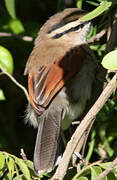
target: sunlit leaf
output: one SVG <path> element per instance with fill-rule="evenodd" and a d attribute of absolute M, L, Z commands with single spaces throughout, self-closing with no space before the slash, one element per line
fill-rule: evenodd
<path fill-rule="evenodd" d="M 100 167 L 96 166 L 92 166 L 94 167 L 91 167 L 91 180 L 96 180 L 99 175 L 102 171 Z"/>
<path fill-rule="evenodd" d="M 0 178 L 2 178 L 5 173 L 6 173 L 7 169 L 8 168 L 4 167 L 0 170 Z"/>
<path fill-rule="evenodd" d="M 0 46 L 0 66 L 2 66 L 8 73 L 12 74 L 13 72 L 13 66 L 14 68 L 13 62 L 13 58 L 11 54 L 7 49 L 2 46 Z"/>
<path fill-rule="evenodd" d="M 87 21 L 92 19 L 98 16 L 108 9 L 112 4 L 112 2 L 104 1 L 100 4 L 101 5 L 86 15 L 80 18 L 81 21 Z"/>
<path fill-rule="evenodd" d="M 28 167 L 29 168 L 33 170 L 34 172 L 34 169 L 33 162 L 29 160 L 24 160 L 25 163 Z"/>
<path fill-rule="evenodd" d="M 9 14 L 13 19 L 16 19 L 15 4 L 15 0 L 5 0 L 5 4 Z"/>
<path fill-rule="evenodd" d="M 14 178 L 12 179 L 15 180 L 26 180 L 25 176 L 24 175 L 21 175 L 17 176 Z"/>
<path fill-rule="evenodd" d="M 9 172 L 6 172 L 5 175 L 4 175 L 2 180 L 12 180 L 12 178 Z"/>
<path fill-rule="evenodd" d="M 16 158 L 16 162 L 23 174 L 24 174 L 25 178 L 30 179 L 30 174 L 29 170 L 23 160 L 21 159 Z"/>
<path fill-rule="evenodd" d="M 115 51 L 112 51 L 104 56 L 103 61 L 102 59 L 102 64 L 104 68 L 111 70 L 117 70 L 117 50 L 113 50 Z"/>
<path fill-rule="evenodd" d="M 14 171 L 15 163 L 12 157 L 8 156 L 6 160 L 7 165 L 9 172 L 10 177 L 12 178 L 14 174 Z"/>
<path fill-rule="evenodd" d="M 4 166 L 5 160 L 5 156 L 0 152 L 0 171 Z"/>

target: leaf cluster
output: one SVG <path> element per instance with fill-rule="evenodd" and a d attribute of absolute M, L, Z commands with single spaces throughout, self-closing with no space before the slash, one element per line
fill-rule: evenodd
<path fill-rule="evenodd" d="M 43 176 L 43 175 L 49 177 L 47 174 L 44 174 L 40 176 L 41 177 L 36 176 L 35 172 L 34 174 L 34 170 L 33 163 L 29 160 L 24 160 L 17 157 L 8 153 L 4 152 L 0 152 L 0 178 L 4 180 L 22 180 L 20 179 L 25 180 L 40 180 Z"/>

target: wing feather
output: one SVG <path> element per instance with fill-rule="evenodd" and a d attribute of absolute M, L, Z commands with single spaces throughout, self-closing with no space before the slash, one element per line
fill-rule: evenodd
<path fill-rule="evenodd" d="M 40 71 L 36 73 L 33 73 L 29 74 L 29 93 L 30 101 L 35 110 L 36 110 L 40 115 L 43 111 L 49 104 L 53 98 L 59 91 L 75 74 L 79 72 L 85 59 L 86 59 L 84 51 L 85 50 L 81 47 L 79 47 L 79 48 L 71 50 L 73 52 L 70 52 L 65 56 L 61 58 L 57 61 L 53 63 L 47 64 L 46 66 L 42 67 Z"/>

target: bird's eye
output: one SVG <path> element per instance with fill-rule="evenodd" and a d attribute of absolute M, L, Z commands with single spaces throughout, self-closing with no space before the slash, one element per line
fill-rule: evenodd
<path fill-rule="evenodd" d="M 75 27 L 75 32 L 80 32 L 84 25 L 85 24 L 81 24 Z"/>
<path fill-rule="evenodd" d="M 74 32 L 80 32 L 81 31 L 81 27 L 79 28 Z"/>

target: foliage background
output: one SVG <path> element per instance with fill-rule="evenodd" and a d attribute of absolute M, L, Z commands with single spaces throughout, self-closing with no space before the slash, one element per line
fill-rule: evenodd
<path fill-rule="evenodd" d="M 18 82 L 27 88 L 27 78 L 23 74 L 26 62 L 33 47 L 34 41 L 40 28 L 43 24 L 50 16 L 59 11 L 65 8 L 70 7 L 81 7 L 89 12 L 99 6 L 102 1 L 100 0 L 93 1 L 83 0 L 43 0 L 15 0 L 15 6 L 16 16 L 8 13 L 9 9 L 7 5 L 8 1 L 0 0 L 0 32 L 3 33 L 3 32 L 8 33 L 6 36 L 0 35 L 0 45 L 8 49 L 11 53 L 13 57 L 14 67 L 13 75 Z M 24 123 L 25 116 L 25 112 L 27 101 L 25 96 L 22 90 L 15 85 L 7 76 L 1 74 L 0 79 L 0 87 L 3 91 L 5 96 L 5 100 L 0 102 L 0 151 L 5 151 L 10 153 L 20 158 L 20 149 L 23 148 L 24 149 L 28 159 L 33 160 L 33 154 L 34 146 L 36 135 L 36 130 L 29 126 Z M 88 161 L 93 162 L 97 161 L 101 159 L 105 162 L 111 161 L 117 154 L 117 138 L 117 127 L 116 123 L 117 117 L 117 103 L 116 92 L 113 94 L 99 114 L 94 125 L 89 137 L 86 149 L 86 157 Z M 88 38 L 90 38 L 98 33 L 103 29 L 108 27 L 108 22 L 112 23 L 112 16 L 115 11 L 117 3 L 116 1 L 112 0 L 112 6 L 104 13 L 100 16 L 95 19 L 91 28 Z M 98 41 L 91 43 L 90 45 L 98 59 L 98 63 L 100 64 L 103 54 L 105 50 L 108 33 L 105 33 L 103 37 Z M 72 126 L 65 133 L 67 141 L 76 127 Z M 33 37 L 33 40 L 28 41 L 21 38 L 25 36 Z M 113 73 L 110 73 L 107 79 L 108 81 L 113 75 Z M 7 35 L 11 32 L 10 36 Z M 116 180 L 117 178 L 113 175 Z"/>

